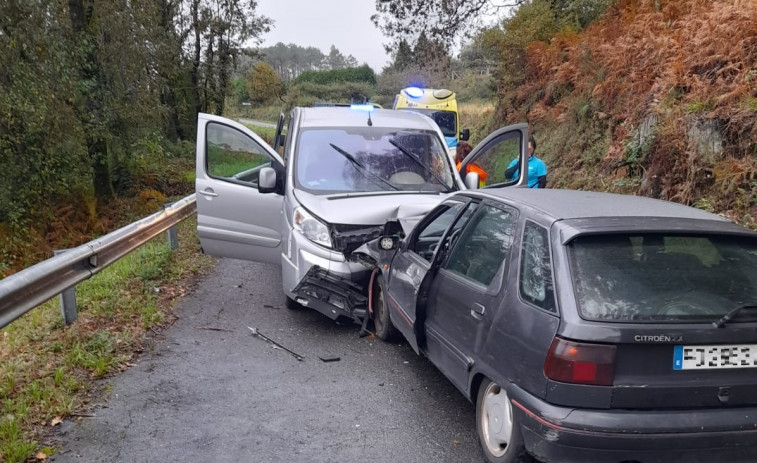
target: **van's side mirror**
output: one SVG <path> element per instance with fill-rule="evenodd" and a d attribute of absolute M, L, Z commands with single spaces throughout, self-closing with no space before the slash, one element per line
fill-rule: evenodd
<path fill-rule="evenodd" d="M 479 174 L 476 172 L 469 172 L 465 175 L 464 182 L 466 188 L 471 189 L 479 189 Z"/>
<path fill-rule="evenodd" d="M 464 141 L 468 141 L 470 137 L 470 129 L 468 128 L 464 128 L 460 134 L 460 139 Z"/>
<path fill-rule="evenodd" d="M 258 186 L 258 190 L 262 193 L 275 193 L 276 191 L 277 175 L 276 170 L 272 167 L 262 167 L 259 173 Z"/>

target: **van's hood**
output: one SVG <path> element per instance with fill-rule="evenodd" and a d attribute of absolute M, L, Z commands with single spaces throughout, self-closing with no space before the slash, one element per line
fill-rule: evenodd
<path fill-rule="evenodd" d="M 300 191 L 295 191 L 295 196 L 300 204 L 329 225 L 333 248 L 347 256 L 359 246 L 380 236 L 387 220 L 398 220 L 406 233 L 429 211 L 445 198 L 447 194 L 392 193 L 374 194 L 343 194 L 323 196 L 314 195 Z"/>
<path fill-rule="evenodd" d="M 388 220 L 393 219 L 420 218 L 444 199 L 448 194 L 395 193 L 363 194 L 358 193 L 326 195 L 315 195 L 305 192 L 295 190 L 294 194 L 299 203 L 312 213 L 329 224 L 370 225 L 382 225 Z"/>

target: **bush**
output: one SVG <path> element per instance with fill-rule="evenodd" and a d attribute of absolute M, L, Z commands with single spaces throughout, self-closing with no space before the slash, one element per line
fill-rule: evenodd
<path fill-rule="evenodd" d="M 288 93 L 287 98 L 292 106 L 309 106 L 318 101 L 323 101 L 349 103 L 354 100 L 364 98 L 369 99 L 375 92 L 373 85 L 363 82 L 344 82 L 328 84 L 320 84 L 308 82 L 304 82 L 293 86 L 292 90 Z"/>
<path fill-rule="evenodd" d="M 376 85 L 376 76 L 372 68 L 366 64 L 362 66 L 324 71 L 306 71 L 299 75 L 294 81 L 295 84 L 307 83 L 322 84 L 334 84 L 346 82 L 351 82 L 364 83 L 372 85 Z"/>

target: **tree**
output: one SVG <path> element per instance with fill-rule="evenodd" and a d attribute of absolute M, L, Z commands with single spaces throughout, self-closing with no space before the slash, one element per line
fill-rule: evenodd
<path fill-rule="evenodd" d="M 422 69 L 427 69 L 438 72 L 445 72 L 448 68 L 450 64 L 450 58 L 444 45 L 438 40 L 430 40 L 423 31 L 415 44 L 412 55 L 413 61 L 417 68 Z"/>
<path fill-rule="evenodd" d="M 267 62 L 258 62 L 252 69 L 247 79 L 247 89 L 251 102 L 258 104 L 262 104 L 270 101 L 275 98 L 282 98 L 284 87 L 280 79 L 272 67 Z"/>
<path fill-rule="evenodd" d="M 412 50 L 406 39 L 403 39 L 399 41 L 397 49 L 393 56 L 392 68 L 397 71 L 402 71 L 413 65 L 414 61 Z"/>
<path fill-rule="evenodd" d="M 424 32 L 430 40 L 437 41 L 444 46 L 445 50 L 450 50 L 457 39 L 468 35 L 475 29 L 471 26 L 476 24 L 482 16 L 489 14 L 500 8 L 505 8 L 520 5 L 527 0 L 513 0 L 509 3 L 496 5 L 490 0 L 376 0 L 376 13 L 371 18 L 375 26 L 393 41 L 385 46 L 388 52 L 398 48 L 399 44 L 403 39 L 412 41 L 416 38 L 418 31 Z"/>
<path fill-rule="evenodd" d="M 357 67 L 357 60 L 351 55 L 344 56 L 333 44 L 328 55 L 324 55 L 322 51 L 314 47 L 305 48 L 294 44 L 284 44 L 280 42 L 273 46 L 260 49 L 260 56 L 271 65 L 282 80 L 289 81 L 296 79 L 302 72 L 339 69 L 351 67 Z"/>
<path fill-rule="evenodd" d="M 327 70 L 332 70 L 341 69 L 349 67 L 357 67 L 357 60 L 351 55 L 345 56 L 332 44 L 329 54 L 325 57 L 324 68 Z"/>
<path fill-rule="evenodd" d="M 188 28 L 182 34 L 191 35 L 192 64 L 190 73 L 196 112 L 209 111 L 218 114 L 223 113 L 225 96 L 230 92 L 231 69 L 243 51 L 240 45 L 251 39 L 256 39 L 263 33 L 269 30 L 272 22 L 269 18 L 254 14 L 258 3 L 254 0 L 190 0 Z"/>

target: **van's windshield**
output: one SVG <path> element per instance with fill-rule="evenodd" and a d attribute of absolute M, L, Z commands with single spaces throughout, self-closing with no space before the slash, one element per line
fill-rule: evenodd
<path fill-rule="evenodd" d="M 446 148 L 434 131 L 386 129 L 367 127 L 363 128 L 315 128 L 302 130 L 298 138 L 294 163 L 296 187 L 315 194 L 328 194 L 340 192 L 364 192 L 406 190 L 435 192 L 455 190 L 453 171 Z"/>
<path fill-rule="evenodd" d="M 757 240 L 742 237 L 715 235 L 691 235 L 648 233 L 641 234 L 586 235 L 578 237 L 568 245 L 579 312 L 583 318 L 594 320 L 634 322 L 714 322 L 735 307 L 757 303 Z M 755 321 L 756 311 L 741 311 L 732 321 Z"/>

